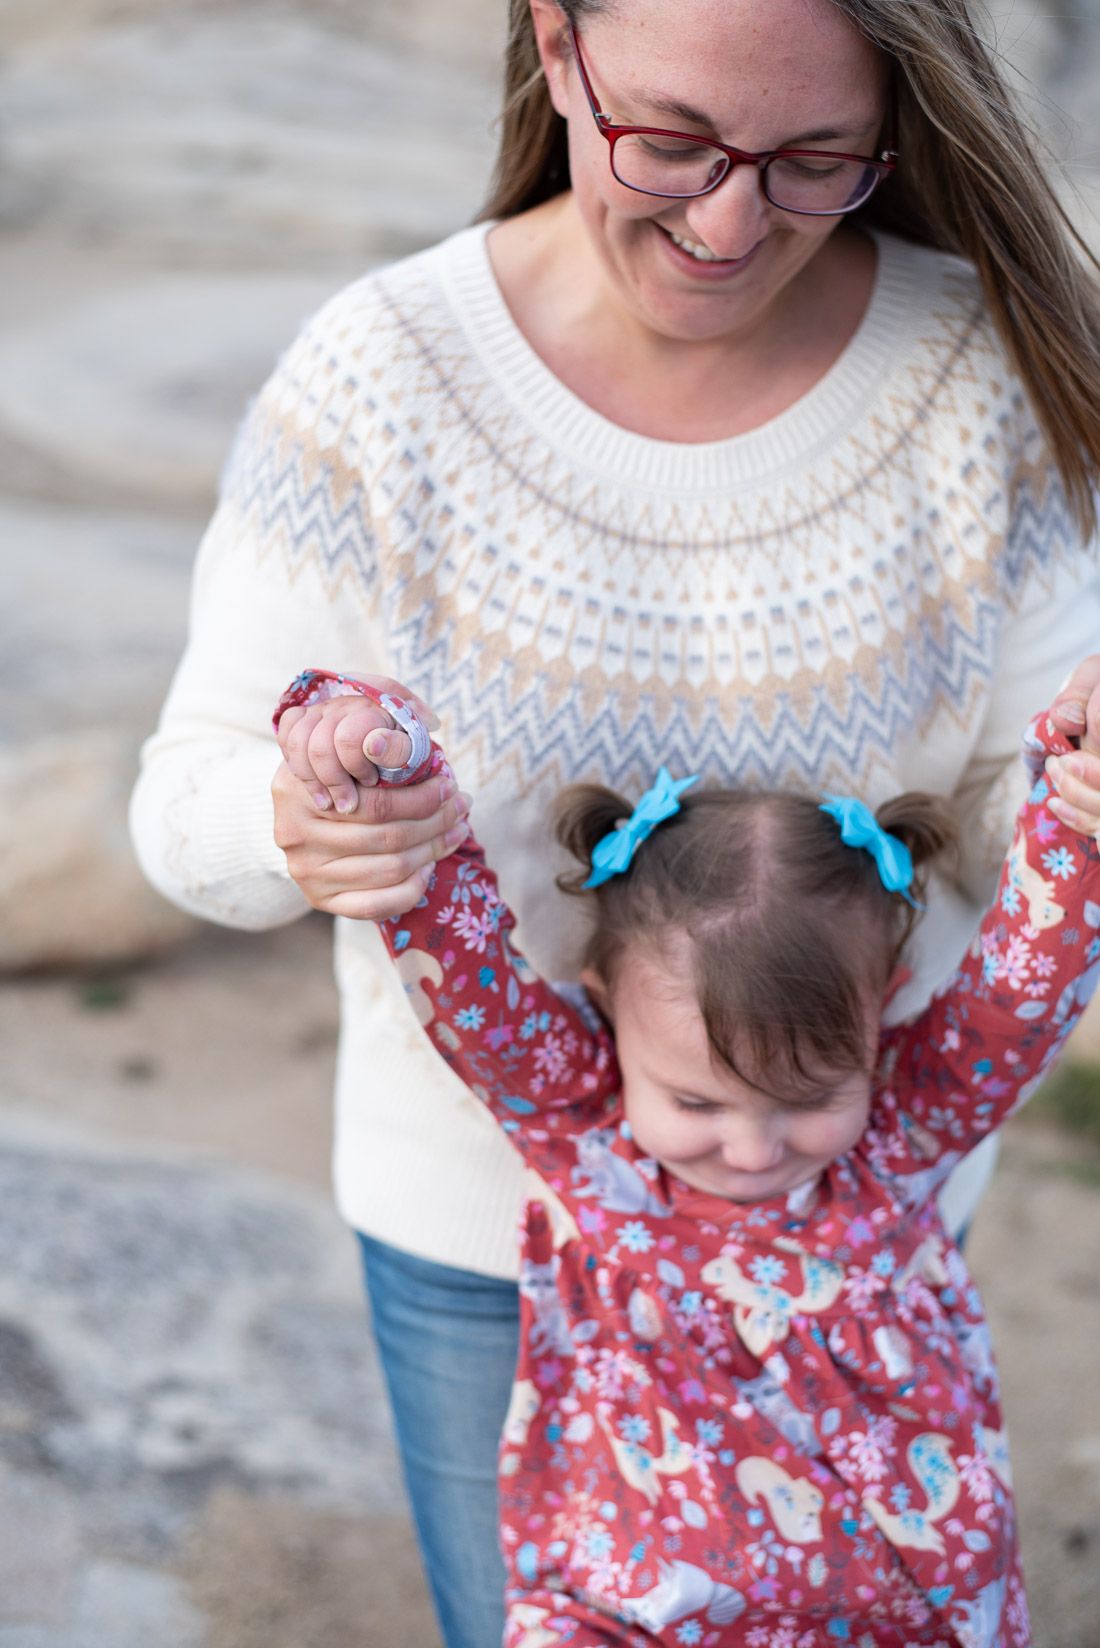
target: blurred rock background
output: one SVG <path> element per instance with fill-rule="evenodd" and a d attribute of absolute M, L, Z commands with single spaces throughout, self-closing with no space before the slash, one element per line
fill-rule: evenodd
<path fill-rule="evenodd" d="M 0 0 L 0 971 L 0 1648 L 434 1648 L 348 1240 L 328 1205 L 328 1096 L 336 1024 L 323 919 L 259 938 L 190 924 L 145 889 L 129 854 L 123 816 L 140 740 L 151 726 L 184 636 L 189 567 L 236 419 L 303 315 L 345 279 L 442 236 L 474 215 L 488 177 L 504 24 L 500 0 Z M 1039 1648 L 1100 1645 L 1100 1130 L 1093 1031 L 1078 1044 L 1078 1066 L 1008 1138 L 999 1181 L 982 1211 L 973 1246 L 1002 1354 Z M 1071 12 L 997 0 L 989 22 L 1058 161 L 1072 212 L 1100 241 L 1100 0 L 1080 0 Z"/>

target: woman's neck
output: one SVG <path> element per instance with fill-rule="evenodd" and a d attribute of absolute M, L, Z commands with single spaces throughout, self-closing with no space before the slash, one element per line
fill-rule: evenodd
<path fill-rule="evenodd" d="M 488 240 L 490 258 L 500 289 L 518 329 L 556 377 L 591 408 L 621 427 L 650 438 L 678 442 L 704 442 L 723 439 L 760 427 L 801 399 L 830 368 L 851 339 L 864 314 L 874 285 L 875 255 L 872 241 L 845 229 L 834 234 L 768 312 L 765 321 L 740 334 L 689 342 L 655 333 L 621 301 L 592 246 L 569 193 L 491 229 Z"/>

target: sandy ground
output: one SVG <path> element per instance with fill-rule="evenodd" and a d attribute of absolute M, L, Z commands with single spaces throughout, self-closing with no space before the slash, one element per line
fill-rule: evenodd
<path fill-rule="evenodd" d="M 53 970 L 7 978 L 0 1003 L 0 1648 L 438 1648 L 404 1508 L 351 1242 L 329 1204 L 328 1165 L 335 1008 L 323 918 L 257 937 L 195 927 L 184 937 L 141 897 L 121 817 L 140 735 L 150 727 L 184 634 L 189 563 L 235 421 L 301 316 L 345 278 L 459 227 L 477 207 L 489 165 L 502 0 L 105 0 L 9 0 L 0 10 L 0 292 L 0 797 L 0 957 L 53 958 Z M 971 1247 L 1000 1346 L 1039 1648 L 1100 1648 L 1100 1171 L 1077 1143 L 1021 1124 L 1011 1130 L 996 1183 L 981 1212 Z M 1057 13 L 1025 0 L 995 0 L 1004 40 L 1086 204 L 1100 199 L 1095 124 L 1100 4 Z M 109 806 L 79 784 L 79 756 L 93 747 L 110 767 Z M 107 965 L 154 931 L 169 948 L 157 962 Z M 39 880 L 10 869 L 30 840 L 39 854 Z M 47 735 L 69 732 L 63 761 Z M 1045 97 L 1077 118 L 1075 136 Z"/>

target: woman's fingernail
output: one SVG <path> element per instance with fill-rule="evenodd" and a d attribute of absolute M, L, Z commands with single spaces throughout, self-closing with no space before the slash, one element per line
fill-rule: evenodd
<path fill-rule="evenodd" d="M 369 734 L 365 741 L 365 752 L 372 760 L 385 760 L 388 748 L 388 734 L 380 729 Z"/>
<path fill-rule="evenodd" d="M 340 797 L 336 802 L 336 809 L 339 814 L 348 814 L 355 811 L 357 807 L 358 801 L 358 797 L 349 797 L 345 795 Z"/>
<path fill-rule="evenodd" d="M 452 778 L 448 777 L 443 780 L 440 785 L 439 794 L 440 805 L 444 804 L 448 800 L 457 793 L 458 787 L 456 781 Z"/>
<path fill-rule="evenodd" d="M 470 828 L 466 820 L 462 820 L 445 833 L 444 841 L 448 850 L 452 850 L 460 844 L 468 836 Z"/>
<path fill-rule="evenodd" d="M 1066 825 L 1073 827 L 1075 823 L 1075 815 L 1073 809 L 1061 798 L 1056 796 L 1048 799 L 1047 804 L 1050 811 Z"/>
<path fill-rule="evenodd" d="M 1063 719 L 1075 725 L 1084 726 L 1087 720 L 1086 707 L 1077 701 L 1070 701 L 1058 706 L 1058 710 Z"/>
<path fill-rule="evenodd" d="M 463 817 L 468 813 L 472 805 L 472 796 L 466 792 L 458 792 L 458 799 L 461 809 L 460 816 Z"/>
<path fill-rule="evenodd" d="M 316 807 L 321 810 L 327 810 L 331 808 L 332 804 L 331 798 L 327 791 L 319 791 L 312 794 L 312 798 Z"/>

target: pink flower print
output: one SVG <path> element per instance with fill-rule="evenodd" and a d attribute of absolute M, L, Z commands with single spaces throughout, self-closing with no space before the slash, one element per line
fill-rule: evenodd
<path fill-rule="evenodd" d="M 585 1205 L 580 1208 L 578 1218 L 580 1227 L 583 1233 L 590 1235 L 596 1235 L 606 1227 L 607 1221 L 605 1212 L 602 1208 Z"/>
<path fill-rule="evenodd" d="M 994 1497 L 994 1484 L 987 1457 L 982 1452 L 974 1455 L 960 1455 L 957 1460 L 960 1480 L 974 1502 L 979 1505 L 989 1501 Z"/>
<path fill-rule="evenodd" d="M 570 1066 L 560 1037 L 548 1032 L 541 1045 L 533 1050 L 533 1062 L 536 1068 L 545 1079 L 551 1081 L 558 1081 L 566 1079 L 570 1073 Z"/>
<path fill-rule="evenodd" d="M 1000 973 L 1012 989 L 1019 990 L 1031 972 L 1031 946 L 1018 935 L 1011 938 L 1001 960 Z"/>
<path fill-rule="evenodd" d="M 536 1384 L 545 1389 L 553 1387 L 561 1377 L 563 1370 L 563 1364 L 557 1358 L 549 1358 L 541 1361 L 537 1364 L 535 1374 Z"/>
<path fill-rule="evenodd" d="M 494 924 L 490 913 L 486 912 L 478 915 L 472 907 L 464 906 L 456 915 L 453 924 L 455 932 L 464 939 L 467 950 L 483 954 L 489 939 L 494 934 Z"/>
<path fill-rule="evenodd" d="M 1040 844 L 1045 844 L 1056 837 L 1060 827 L 1058 821 L 1045 810 L 1041 810 L 1034 820 L 1034 828 L 1035 834 Z"/>

